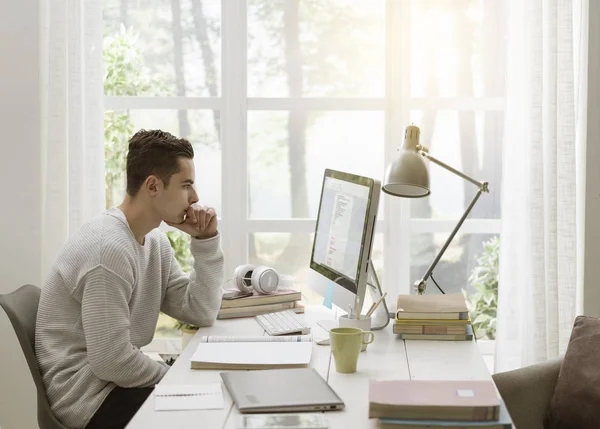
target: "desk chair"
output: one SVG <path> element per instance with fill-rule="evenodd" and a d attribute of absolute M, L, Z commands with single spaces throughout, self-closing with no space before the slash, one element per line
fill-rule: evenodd
<path fill-rule="evenodd" d="M 510 371 L 495 374 L 492 376 L 500 394 L 504 400 L 516 429 L 544 429 L 544 418 L 549 407 L 556 385 L 562 361 L 562 357 L 545 362 Z"/>
<path fill-rule="evenodd" d="M 35 383 L 37 394 L 37 410 L 38 422 L 40 429 L 67 429 L 56 418 L 52 412 L 49 404 L 35 355 L 35 327 L 39 302 L 41 291 L 38 287 L 31 285 L 24 285 L 14 292 L 0 296 L 0 305 L 6 313 L 13 327 L 18 339 Z"/>

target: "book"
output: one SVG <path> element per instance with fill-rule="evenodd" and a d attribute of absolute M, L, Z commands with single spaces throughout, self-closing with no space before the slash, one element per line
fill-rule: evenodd
<path fill-rule="evenodd" d="M 471 322 L 467 319 L 406 319 L 399 319 L 395 321 L 396 324 L 409 325 L 434 325 L 457 326 L 465 326 Z"/>
<path fill-rule="evenodd" d="M 488 421 L 460 421 L 438 420 L 413 420 L 391 419 L 380 419 L 378 429 L 420 429 L 433 428 L 456 429 L 512 429 L 512 421 L 507 409 L 503 401 L 501 401 L 500 406 L 499 419 Z"/>
<path fill-rule="evenodd" d="M 304 307 L 296 301 L 292 302 L 288 302 L 263 305 L 258 305 L 247 307 L 237 307 L 220 309 L 216 318 L 220 320 L 225 319 L 254 316 L 267 313 L 291 309 L 297 313 L 304 313 Z"/>
<path fill-rule="evenodd" d="M 310 364 L 313 346 L 312 341 L 299 341 L 293 337 L 286 337 L 257 336 L 253 337 L 231 337 L 226 341 L 209 341 L 200 343 L 190 360 L 192 369 L 259 369 L 298 368 L 306 367 Z"/>
<path fill-rule="evenodd" d="M 428 335 L 432 334 L 439 335 L 456 335 L 465 334 L 467 330 L 466 325 L 458 326 L 430 325 L 410 325 L 408 326 L 400 324 L 396 324 L 393 329 L 394 333 L 399 334 L 424 334 Z"/>
<path fill-rule="evenodd" d="M 469 324 L 469 320 L 425 320 L 403 319 L 401 320 L 397 320 L 393 328 L 394 333 L 401 334 L 465 334 L 467 331 L 467 324 Z"/>
<path fill-rule="evenodd" d="M 159 384 L 155 386 L 154 393 L 154 402 L 156 411 L 191 410 L 214 409 L 222 409 L 224 405 L 221 387 L 221 383 L 212 383 L 208 384 L 193 385 L 181 384 Z"/>
<path fill-rule="evenodd" d="M 404 313 L 396 312 L 396 320 L 412 319 L 417 320 L 421 318 L 430 320 L 434 319 L 447 320 L 453 319 L 458 320 L 468 320 L 468 313 L 408 313 Z"/>
<path fill-rule="evenodd" d="M 270 295 L 262 295 L 254 292 L 252 296 L 230 300 L 222 300 L 221 307 L 222 309 L 240 307 L 247 307 L 259 305 L 272 304 L 286 302 L 297 301 L 301 299 L 301 294 L 299 291 L 291 290 L 278 290 Z"/>
<path fill-rule="evenodd" d="M 500 399 L 492 380 L 464 380 L 454 381 L 404 380 L 381 381 L 371 380 L 369 386 L 369 418 L 429 420 L 472 421 L 490 421 L 499 419 L 500 405 Z"/>
<path fill-rule="evenodd" d="M 464 297 L 461 292 L 452 294 L 420 295 L 398 295 L 397 301 L 396 320 L 407 319 L 443 319 L 454 320 L 452 319 L 464 320 L 468 319 L 468 309 Z"/>
<path fill-rule="evenodd" d="M 393 327 L 393 333 L 398 335 L 400 339 L 407 340 L 438 340 L 461 341 L 469 341 L 473 340 L 474 336 L 472 325 L 466 325 L 466 331 L 459 334 L 435 334 L 403 333 L 398 330 L 402 328 L 397 328 L 396 323 Z"/>

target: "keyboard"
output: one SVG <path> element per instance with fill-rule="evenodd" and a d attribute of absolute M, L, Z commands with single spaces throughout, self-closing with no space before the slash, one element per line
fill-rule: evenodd
<path fill-rule="evenodd" d="M 293 310 L 286 310 L 284 311 L 274 312 L 255 316 L 255 318 L 259 324 L 263 327 L 268 334 L 273 336 L 291 334 L 302 334 L 302 335 L 310 333 L 310 327 L 305 324 Z"/>

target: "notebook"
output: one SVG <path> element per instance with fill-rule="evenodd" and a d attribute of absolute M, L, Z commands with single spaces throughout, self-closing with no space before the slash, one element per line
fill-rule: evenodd
<path fill-rule="evenodd" d="M 394 334 L 398 334 L 398 338 L 404 340 L 439 340 L 462 341 L 469 341 L 473 340 L 473 336 L 474 334 L 473 330 L 472 325 L 468 324 L 461 334 L 427 334 L 399 333 L 396 327 L 398 325 L 394 325 L 393 332 Z"/>
<path fill-rule="evenodd" d="M 282 369 L 258 371 L 230 372 L 222 372 L 221 376 L 238 409 L 242 413 L 281 412 L 321 411 L 340 410 L 345 407 L 342 400 L 320 375 L 312 367 L 302 369 Z"/>
<path fill-rule="evenodd" d="M 482 421 L 499 420 L 500 399 L 492 380 L 474 381 L 469 380 L 451 381 L 407 380 L 377 381 L 371 379 L 369 387 L 369 418 L 405 419 L 455 420 L 473 421 Z"/>
<path fill-rule="evenodd" d="M 269 295 L 259 294 L 255 291 L 252 296 L 230 300 L 222 300 L 221 309 L 229 308 L 242 307 L 271 304 L 296 301 L 301 299 L 301 293 L 298 291 L 281 289 L 283 290 L 278 290 Z"/>
<path fill-rule="evenodd" d="M 200 343 L 190 360 L 192 369 L 261 369 L 284 368 L 300 368 L 308 366 L 311 359 L 313 344 L 310 336 L 275 337 L 271 336 L 255 336 L 251 337 L 235 336 L 229 337 L 211 336 L 202 338 Z"/>
<path fill-rule="evenodd" d="M 463 320 L 468 319 L 468 310 L 463 293 L 454 293 L 452 294 L 406 295 L 399 295 L 397 299 L 397 304 L 396 319 L 430 319 Z"/>
<path fill-rule="evenodd" d="M 220 383 L 209 383 L 211 384 L 191 385 L 157 385 L 154 390 L 155 411 L 160 411 L 214 409 L 222 409 L 224 404 Z"/>
<path fill-rule="evenodd" d="M 271 304 L 247 306 L 242 307 L 222 308 L 218 311 L 217 319 L 221 320 L 244 317 L 250 317 L 262 314 L 290 309 L 299 314 L 304 313 L 304 306 L 297 301 L 287 302 Z"/>

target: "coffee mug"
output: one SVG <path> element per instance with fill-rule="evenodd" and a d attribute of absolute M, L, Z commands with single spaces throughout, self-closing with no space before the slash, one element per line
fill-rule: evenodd
<path fill-rule="evenodd" d="M 370 332 L 371 326 L 371 317 L 358 319 L 348 318 L 348 315 L 341 315 L 338 320 L 338 327 L 350 327 L 357 328 L 361 329 L 366 332 Z M 361 351 L 366 351 L 368 343 L 363 343 L 362 348 L 361 346 Z M 365 334 L 365 340 L 369 336 Z"/>
<path fill-rule="evenodd" d="M 356 372 L 358 358 L 363 344 L 369 344 L 373 342 L 374 338 L 374 333 L 370 331 L 363 331 L 362 329 L 350 327 L 339 327 L 330 330 L 330 336 L 331 350 L 333 354 L 337 372 L 342 373 L 352 373 Z M 371 337 L 366 340 L 365 337 Z"/>

